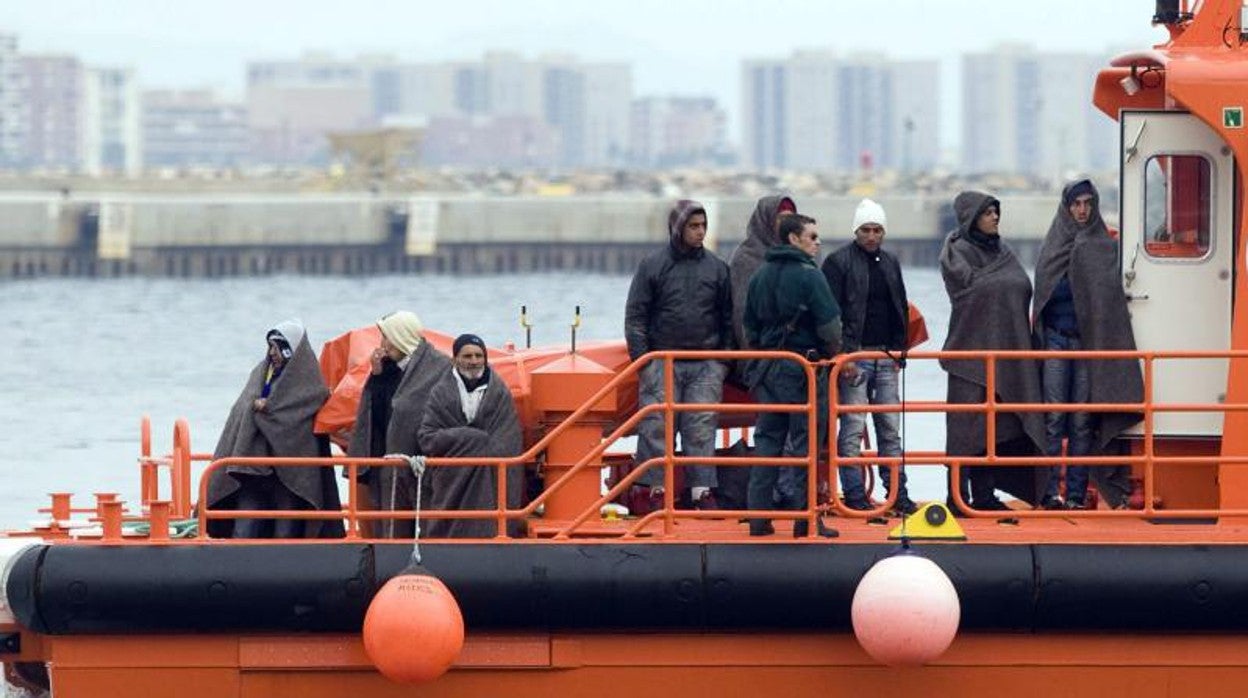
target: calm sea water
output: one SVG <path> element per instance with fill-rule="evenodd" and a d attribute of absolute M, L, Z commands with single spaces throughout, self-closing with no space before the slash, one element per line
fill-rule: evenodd
<path fill-rule="evenodd" d="M 76 492 L 75 506 L 90 506 L 92 491 L 118 492 L 131 503 L 138 498 L 139 422 L 144 413 L 153 417 L 155 451 L 168 452 L 174 419 L 185 416 L 190 422 L 193 450 L 209 452 L 251 368 L 263 357 L 265 331 L 279 320 L 296 316 L 306 324 L 313 347 L 351 328 L 368 325 L 380 315 L 400 308 L 416 311 L 427 327 L 452 334 L 473 331 L 497 347 L 509 340 L 523 346 L 524 334 L 518 323 L 520 305 L 528 305 L 536 345 L 567 345 L 575 305 L 582 306 L 581 339 L 620 339 L 629 277 L 569 273 L 466 277 L 434 276 L 384 276 L 365 279 L 292 277 L 216 280 L 33 280 L 0 284 L 0 313 L 4 329 L 0 344 L 4 396 L 0 405 L 0 528 L 25 527 L 53 490 Z M 916 269 L 906 271 L 910 296 L 925 314 L 932 339 L 924 348 L 940 347 L 948 320 L 948 305 L 936 270 Z M 944 374 L 931 362 L 913 362 L 904 382 L 908 399 L 944 399 Z M 907 448 L 943 448 L 942 417 L 918 416 L 906 418 Z M 912 497 L 943 497 L 944 472 L 912 467 Z"/>

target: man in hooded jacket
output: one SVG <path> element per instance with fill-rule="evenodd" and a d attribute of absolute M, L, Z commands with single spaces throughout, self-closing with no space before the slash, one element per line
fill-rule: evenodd
<path fill-rule="evenodd" d="M 797 213 L 797 207 L 790 195 L 774 194 L 760 198 L 747 224 L 743 241 L 734 249 L 729 262 L 732 290 L 734 336 L 737 348 L 750 349 L 743 322 L 749 284 L 753 275 L 764 263 L 768 250 L 783 243 L 779 233 L 779 226 L 783 218 Z M 748 468 L 723 467 L 719 475 L 721 489 L 748 489 Z M 788 469 L 782 469 L 776 487 L 778 501 L 800 495 L 799 488 Z M 746 373 L 750 362 L 736 361 L 729 379 L 737 385 L 748 387 L 749 379 Z M 790 457 L 794 452 L 791 444 L 786 446 L 785 455 Z"/>
<path fill-rule="evenodd" d="M 779 234 L 779 223 L 783 217 L 797 213 L 797 208 L 792 198 L 786 195 L 778 194 L 760 198 L 747 224 L 744 239 L 731 254 L 729 265 L 732 283 L 733 322 L 734 334 L 737 346 L 743 349 L 750 349 L 743 323 L 746 298 L 751 277 L 763 265 L 768 249 L 784 243 Z"/>
<path fill-rule="evenodd" d="M 1035 300 L 1033 306 L 1033 329 L 1037 346 L 1056 351 L 1099 350 L 1136 350 L 1126 299 L 1119 279 L 1117 242 L 1110 236 L 1099 210 L 1099 194 L 1090 179 L 1080 179 L 1065 185 L 1059 207 L 1042 246 L 1035 273 Z M 1143 398 L 1143 381 L 1139 363 L 1132 359 L 1100 360 L 1059 359 L 1044 359 L 1042 375 L 1045 403 L 1140 403 Z M 1067 440 L 1067 455 L 1074 457 L 1093 455 L 1104 450 L 1112 439 L 1143 418 L 1139 413 L 1049 412 L 1045 418 L 1045 455 L 1061 456 L 1063 439 Z M 1083 508 L 1086 502 L 1088 466 L 1068 465 L 1066 469 L 1066 500 L 1060 498 L 1060 467 L 1053 466 L 1041 504 L 1047 508 Z M 1123 468 L 1095 467 L 1099 489 L 1113 508 L 1124 507 L 1130 495 L 1130 482 Z"/>
<path fill-rule="evenodd" d="M 475 458 L 506 458 L 520 455 L 523 449 L 522 430 L 510 390 L 489 368 L 486 344 L 477 334 L 463 334 L 455 339 L 453 345 L 453 368 L 431 391 L 420 431 L 420 443 L 426 455 L 434 457 Z M 490 462 L 479 465 L 430 468 L 429 475 L 429 508 L 436 510 L 494 510 L 497 502 L 497 467 Z M 430 537 L 490 538 L 496 536 L 497 526 L 494 519 L 432 519 L 421 525 Z M 514 464 L 506 469 L 506 506 L 511 509 L 519 508 L 524 490 L 524 467 Z M 521 530 L 521 521 L 509 520 L 507 526 L 508 535 L 517 536 Z"/>
<path fill-rule="evenodd" d="M 952 307 L 944 350 L 1031 350 L 1029 313 L 1031 282 L 1012 250 L 999 233 L 1000 201 L 982 192 L 968 191 L 958 194 L 953 203 L 959 226 L 947 236 L 939 256 L 942 278 Z M 1007 508 L 994 492 L 999 488 L 1030 502 L 1037 503 L 1045 474 L 1035 468 L 983 466 L 962 469 L 971 484 L 970 503 L 977 510 L 1002 510 Z M 1002 404 L 995 415 L 995 453 L 1010 456 L 1035 455 L 1043 442 L 1043 419 L 1038 412 L 1010 412 Z M 1033 360 L 1001 359 L 995 365 L 995 395 L 997 403 L 1037 403 L 1042 401 L 1038 368 Z M 986 413 L 979 412 L 949 412 L 946 416 L 946 452 L 951 456 L 983 456 L 988 446 Z M 985 359 L 942 359 L 941 365 L 948 375 L 948 404 L 985 403 L 987 378 Z M 964 482 L 950 484 L 951 495 L 956 485 L 965 498 Z"/>
<path fill-rule="evenodd" d="M 648 352 L 667 350 L 732 350 L 732 293 L 728 266 L 703 244 L 707 233 L 707 216 L 704 207 L 696 201 L 680 200 L 668 215 L 668 244 L 643 259 L 632 280 L 625 308 L 625 337 L 631 359 L 635 361 Z M 717 360 L 681 360 L 673 363 L 673 402 L 719 403 L 728 366 Z M 713 412 L 684 412 L 676 414 L 675 432 L 680 434 L 683 456 L 698 457 L 714 456 L 717 415 Z M 635 466 L 665 454 L 665 429 L 662 415 L 657 413 L 646 416 L 638 427 L 638 445 L 634 460 Z M 694 465 L 684 469 L 693 507 L 715 508 L 712 489 L 718 483 L 714 466 Z M 664 402 L 664 361 L 651 361 L 639 375 L 639 407 Z M 651 467 L 638 481 L 650 489 L 650 508 L 660 507 L 665 473 L 661 467 Z"/>
<path fill-rule="evenodd" d="M 371 374 L 362 391 L 348 454 L 357 457 L 380 457 L 392 454 L 423 455 L 418 438 L 430 390 L 445 377 L 451 366 L 450 360 L 431 346 L 422 336 L 423 326 L 415 313 L 400 311 L 382 317 L 377 323 L 382 335 L 380 346 L 373 352 Z M 416 478 L 408 467 L 360 468 L 360 481 L 368 486 L 374 509 L 397 511 L 414 509 L 416 500 Z M 376 531 L 380 537 L 405 538 L 414 536 L 414 520 L 388 520 L 380 521 Z"/>
<path fill-rule="evenodd" d="M 266 335 L 267 355 L 252 371 L 230 412 L 213 455 L 214 459 L 233 457 L 328 457 L 327 441 L 312 432 L 315 415 L 329 395 L 302 323 L 294 319 L 278 323 Z M 207 499 L 209 509 L 266 510 L 336 510 L 341 507 L 330 467 L 235 466 L 215 471 L 210 481 Z M 333 537 L 342 535 L 342 523 L 316 520 L 282 519 L 221 519 L 208 522 L 208 533 L 214 537 L 265 538 Z"/>

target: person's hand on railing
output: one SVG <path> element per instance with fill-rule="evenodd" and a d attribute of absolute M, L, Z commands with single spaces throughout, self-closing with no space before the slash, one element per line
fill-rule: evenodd
<path fill-rule="evenodd" d="M 844 363 L 840 375 L 847 385 L 854 387 L 859 386 L 865 378 L 865 375 L 853 360 Z"/>

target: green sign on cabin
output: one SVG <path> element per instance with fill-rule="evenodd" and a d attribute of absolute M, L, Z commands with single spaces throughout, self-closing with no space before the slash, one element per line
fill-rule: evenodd
<path fill-rule="evenodd" d="M 1237 107 L 1224 107 L 1223 112 L 1223 128 L 1234 129 L 1244 128 L 1244 112 L 1243 107 L 1235 106 Z"/>

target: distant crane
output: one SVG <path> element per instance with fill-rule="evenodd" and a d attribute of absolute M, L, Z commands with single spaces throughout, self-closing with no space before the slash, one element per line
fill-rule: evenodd
<path fill-rule="evenodd" d="M 419 148 L 424 136 L 424 128 L 397 127 L 332 133 L 327 135 L 334 158 L 345 157 L 349 159 L 347 176 L 351 180 L 384 186 L 392 182 L 401 163 L 414 164 L 419 160 Z"/>

